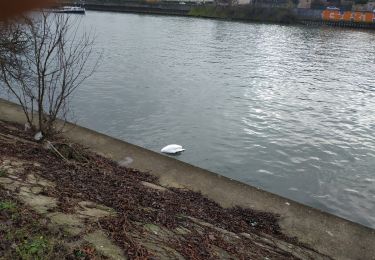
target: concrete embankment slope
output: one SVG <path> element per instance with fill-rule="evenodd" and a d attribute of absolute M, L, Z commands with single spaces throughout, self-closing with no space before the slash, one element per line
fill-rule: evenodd
<path fill-rule="evenodd" d="M 335 216 L 261 190 L 179 161 L 148 150 L 73 124 L 67 124 L 65 136 L 73 141 L 89 147 L 94 151 L 111 158 L 124 165 L 144 171 L 148 171 L 152 174 L 158 176 L 162 186 L 186 188 L 195 191 L 200 192 L 205 196 L 217 202 L 225 207 L 238 206 L 276 213 L 280 215 L 280 224 L 285 234 L 296 237 L 316 250 L 334 259 L 375 259 L 375 230 L 360 225 Z M 25 117 L 20 107 L 12 103 L 0 99 L 0 120 L 21 123 L 25 123 Z"/>

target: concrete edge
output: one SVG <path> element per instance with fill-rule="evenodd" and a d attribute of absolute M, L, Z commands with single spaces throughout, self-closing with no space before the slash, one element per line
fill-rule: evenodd
<path fill-rule="evenodd" d="M 90 148 L 94 151 L 130 167 L 149 172 L 158 177 L 161 185 L 171 187 L 186 188 L 200 193 L 225 207 L 239 206 L 259 210 L 272 212 L 280 216 L 280 224 L 285 234 L 296 237 L 302 242 L 307 244 L 319 252 L 336 259 L 375 259 L 375 230 L 299 203 L 228 178 L 220 175 L 137 146 L 68 122 L 65 127 L 65 137 Z M 0 120 L 25 124 L 25 117 L 20 107 L 13 103 L 0 99 Z"/>

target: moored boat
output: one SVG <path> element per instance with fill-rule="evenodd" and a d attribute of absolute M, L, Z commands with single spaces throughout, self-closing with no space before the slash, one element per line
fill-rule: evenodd
<path fill-rule="evenodd" d="M 52 12 L 57 13 L 70 13 L 81 14 L 85 14 L 85 8 L 77 6 L 65 6 L 57 9 L 53 9 Z"/>

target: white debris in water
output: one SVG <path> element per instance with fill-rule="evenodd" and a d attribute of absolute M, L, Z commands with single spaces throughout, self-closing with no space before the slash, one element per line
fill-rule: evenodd
<path fill-rule="evenodd" d="M 258 172 L 261 173 L 269 175 L 273 175 L 275 174 L 267 170 L 263 169 L 259 169 Z"/>
<path fill-rule="evenodd" d="M 317 198 L 327 198 L 331 196 L 328 194 L 324 194 L 326 195 L 312 195 L 312 197 Z"/>
<path fill-rule="evenodd" d="M 359 194 L 360 192 L 356 190 L 347 188 L 345 189 L 344 190 L 351 193 Z"/>

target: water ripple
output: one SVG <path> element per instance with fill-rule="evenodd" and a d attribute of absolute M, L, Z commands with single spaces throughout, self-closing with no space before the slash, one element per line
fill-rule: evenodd
<path fill-rule="evenodd" d="M 336 29 L 241 23 L 187 18 L 92 12 L 88 12 L 83 21 L 89 26 L 96 28 L 98 48 L 104 49 L 104 59 L 97 73 L 78 91 L 75 101 L 76 114 L 80 123 L 103 132 L 156 151 L 167 143 L 182 143 L 188 150 L 178 158 L 227 176 L 342 216 L 375 228 L 375 108 L 374 104 L 375 92 L 374 66 L 375 48 L 375 33 L 371 31 L 340 30 Z"/>

